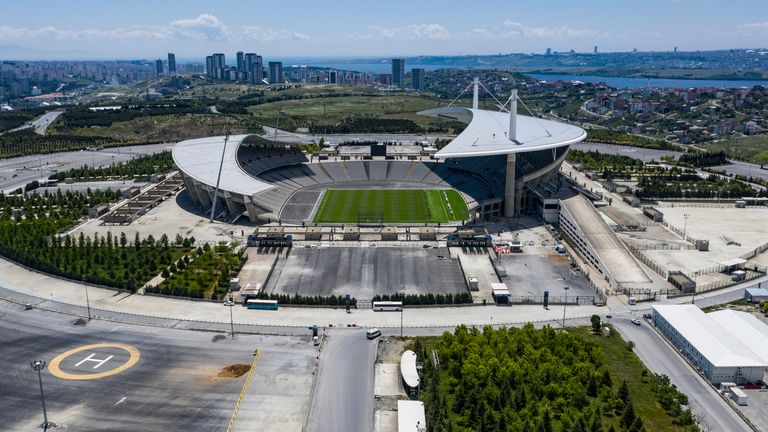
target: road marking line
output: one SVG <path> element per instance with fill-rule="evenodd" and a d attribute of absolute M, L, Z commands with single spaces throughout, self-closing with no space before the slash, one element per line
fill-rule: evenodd
<path fill-rule="evenodd" d="M 52 360 L 49 365 L 49 370 L 51 374 L 61 379 L 78 380 L 89 380 L 102 378 L 118 374 L 128 369 L 136 364 L 140 358 L 140 354 L 139 350 L 132 346 L 126 344 L 116 343 L 99 343 L 95 344 L 87 345 L 72 349 L 59 355 Z M 84 351 L 97 349 L 101 348 L 114 348 L 121 349 L 129 353 L 130 357 L 126 363 L 114 369 L 100 373 L 82 374 L 75 374 L 62 371 L 60 365 L 63 360 L 74 354 Z M 101 361 L 92 358 L 90 361 Z M 93 355 L 92 353 L 87 359 Z"/>
<path fill-rule="evenodd" d="M 253 375 L 255 368 L 260 356 L 260 350 L 257 348 L 254 354 L 254 359 L 239 397 L 238 398 L 237 402 L 227 428 L 227 432 L 231 432 L 233 430 L 236 418 L 242 401 L 244 397 Z"/>

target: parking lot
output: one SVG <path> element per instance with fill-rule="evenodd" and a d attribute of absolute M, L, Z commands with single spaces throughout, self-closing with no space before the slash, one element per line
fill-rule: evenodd
<path fill-rule="evenodd" d="M 178 430 L 187 431 L 225 430 L 254 359 L 255 349 L 261 350 L 246 397 L 241 407 L 237 425 L 250 430 L 300 431 L 306 411 L 315 353 L 308 337 L 239 335 L 234 341 L 222 334 L 122 325 L 102 321 L 74 324 L 75 318 L 35 309 L 27 311 L 20 305 L 0 302 L 0 372 L 0 430 L 35 430 L 43 421 L 37 375 L 30 367 L 30 361 L 42 360 L 48 363 L 42 373 L 49 421 L 69 430 L 152 431 Z"/>
<path fill-rule="evenodd" d="M 559 297 L 563 295 L 563 287 L 568 286 L 568 297 L 579 296 L 594 296 L 594 291 L 590 286 L 583 275 L 577 270 L 571 271 L 570 265 L 571 261 L 567 255 L 549 254 L 537 254 L 524 253 L 499 255 L 501 263 L 506 270 L 507 276 L 501 278 L 508 288 L 511 296 L 528 296 L 539 297 L 544 295 L 544 291 L 549 291 L 550 296 Z"/>

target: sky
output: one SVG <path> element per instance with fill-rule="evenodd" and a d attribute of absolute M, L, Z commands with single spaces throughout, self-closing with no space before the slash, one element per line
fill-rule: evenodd
<path fill-rule="evenodd" d="M 179 59 L 201 59 L 213 52 L 225 52 L 229 58 L 237 51 L 256 52 L 267 57 L 367 57 L 482 54 L 543 52 L 547 47 L 557 51 L 590 51 L 597 45 L 601 52 L 639 50 L 671 50 L 675 45 L 681 51 L 768 47 L 768 8 L 764 0 L 542 0 L 537 1 L 497 0 L 456 1 L 400 0 L 286 0 L 257 1 L 153 0 L 112 1 L 104 0 L 34 1 L 0 0 L 0 57 L 23 54 L 27 58 L 159 58 L 174 51 Z"/>

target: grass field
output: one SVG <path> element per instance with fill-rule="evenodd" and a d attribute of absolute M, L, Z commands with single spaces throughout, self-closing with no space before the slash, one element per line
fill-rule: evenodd
<path fill-rule="evenodd" d="M 459 193 L 455 190 L 417 189 L 367 189 L 363 190 L 335 189 L 330 189 L 325 192 L 313 221 L 317 223 L 352 223 L 365 222 L 375 222 L 380 216 L 383 223 L 442 223 L 465 220 L 468 216 L 467 206 Z"/>
<path fill-rule="evenodd" d="M 712 143 L 699 144 L 698 146 L 710 151 L 725 151 L 728 155 L 732 155 L 742 159 L 750 160 L 762 164 L 768 163 L 768 135 L 752 135 L 754 136 L 736 137 L 728 138 L 728 139 Z"/>

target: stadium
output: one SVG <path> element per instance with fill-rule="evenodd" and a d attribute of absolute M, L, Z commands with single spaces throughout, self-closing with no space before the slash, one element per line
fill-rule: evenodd
<path fill-rule="evenodd" d="M 245 214 L 252 222 L 278 221 L 284 224 L 308 225 L 365 224 L 458 224 L 501 216 L 514 217 L 543 211 L 547 197 L 553 196 L 560 187 L 557 172 L 571 145 L 585 139 L 587 133 L 583 129 L 564 123 L 517 114 L 517 103 L 511 103 L 509 111 L 478 110 L 476 81 L 472 108 L 446 107 L 423 111 L 418 114 L 465 123 L 467 128 L 440 150 L 417 146 L 380 145 L 339 147 L 330 152 L 313 156 L 301 150 L 301 144 L 312 142 L 312 138 L 286 133 L 217 136 L 179 142 L 173 149 L 173 159 L 181 174 L 192 201 L 203 211 L 215 213 L 214 217 L 234 222 Z M 516 90 L 509 100 L 516 101 Z"/>

